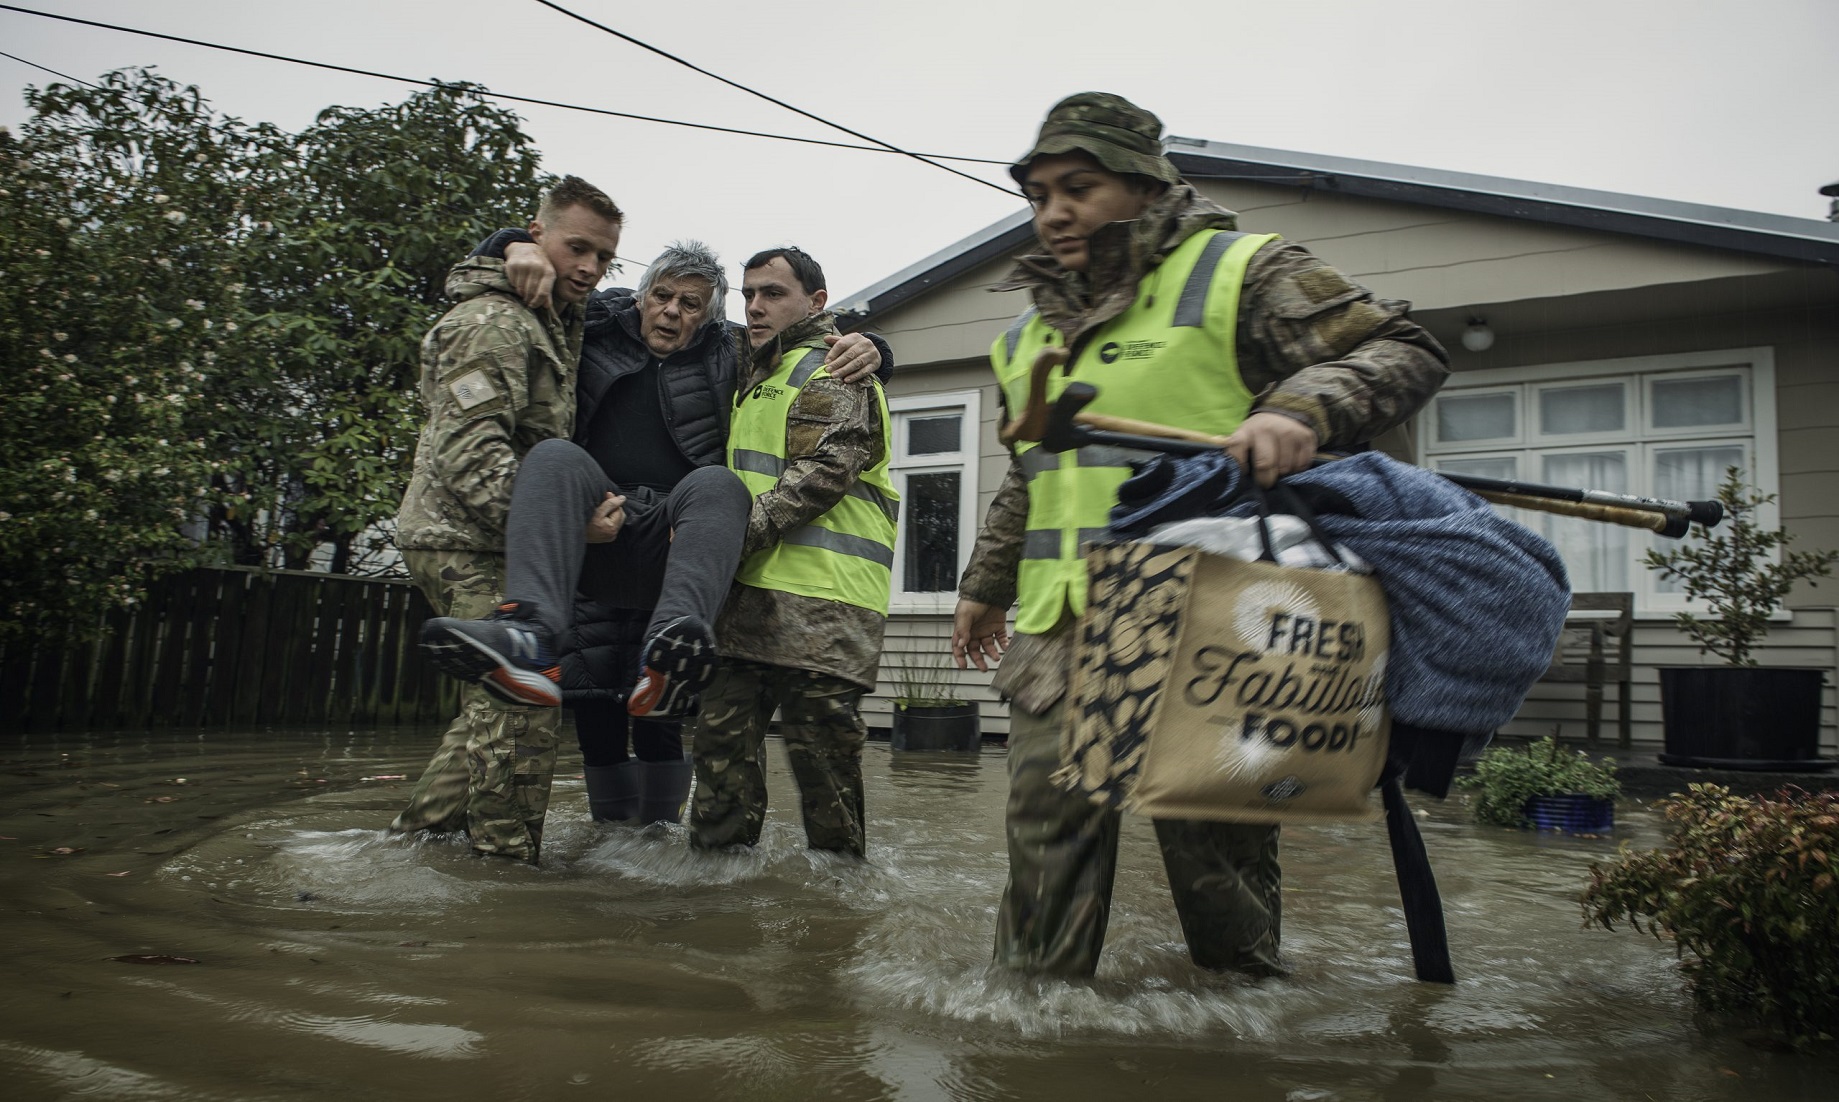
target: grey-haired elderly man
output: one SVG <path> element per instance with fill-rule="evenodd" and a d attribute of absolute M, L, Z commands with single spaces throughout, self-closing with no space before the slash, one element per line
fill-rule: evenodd
<path fill-rule="evenodd" d="M 532 449 L 518 473 L 507 527 L 504 601 L 486 620 L 435 619 L 424 628 L 423 645 L 448 672 L 486 686 L 505 686 L 554 706 L 566 698 L 575 711 L 591 811 L 597 821 L 678 820 L 691 783 L 678 720 L 713 676 L 716 660 L 712 628 L 738 564 L 753 497 L 723 462 L 737 371 L 738 342 L 722 313 L 728 285 L 717 255 L 699 241 L 673 243 L 649 266 L 638 290 L 608 289 L 591 297 L 577 385 L 577 411 L 572 440 L 550 440 Z M 543 301 L 553 284 L 553 269 L 520 231 L 504 231 L 484 243 L 478 261 L 506 255 L 506 276 L 528 301 Z M 861 377 L 892 361 L 883 344 L 853 334 L 838 341 L 829 353 L 831 371 L 841 377 Z M 565 683 L 560 653 L 572 652 Z"/>

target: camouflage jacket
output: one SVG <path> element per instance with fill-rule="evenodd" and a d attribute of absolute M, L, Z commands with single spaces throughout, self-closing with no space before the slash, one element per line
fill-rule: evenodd
<path fill-rule="evenodd" d="M 570 437 L 574 421 L 576 372 L 583 332 L 583 313 L 580 305 L 532 312 L 514 295 L 499 266 L 492 269 L 468 259 L 450 271 L 446 291 L 459 302 L 432 327 L 422 342 L 420 391 L 427 417 L 417 443 L 410 485 L 398 512 L 396 544 L 402 549 L 502 551 L 512 485 L 520 460 L 538 441 Z"/>
<path fill-rule="evenodd" d="M 1409 418 L 1438 390 L 1447 375 L 1447 355 L 1435 338 L 1408 317 L 1409 303 L 1379 299 L 1297 245 L 1277 240 L 1261 248 L 1250 261 L 1241 294 L 1235 350 L 1241 377 L 1255 397 L 1253 410 L 1283 413 L 1313 427 L 1324 450 L 1365 443 Z M 1046 256 L 1026 256 L 997 290 L 1029 289 L 1043 320 L 1058 329 L 1067 341 L 1118 316 L 1135 300 L 1139 282 L 1192 234 L 1208 229 L 1237 229 L 1237 218 L 1184 183 L 1173 186 L 1135 221 L 1110 224 L 1091 236 L 1087 273 L 1071 273 Z M 960 597 L 1002 607 L 1013 605 L 1028 504 L 1026 482 L 1013 461 L 992 503 L 960 585 Z"/>
<path fill-rule="evenodd" d="M 803 385 L 788 414 L 786 468 L 774 488 L 755 498 L 743 547 L 743 556 L 773 547 L 786 533 L 822 515 L 839 501 L 863 471 L 881 460 L 884 450 L 884 428 L 874 388 L 818 377 Z M 828 674 L 874 689 L 886 617 L 858 606 L 735 583 L 716 630 L 721 655 Z M 837 332 L 828 314 L 789 327 L 774 341 L 753 353 L 736 405 L 795 348 L 824 348 L 824 336 Z"/>

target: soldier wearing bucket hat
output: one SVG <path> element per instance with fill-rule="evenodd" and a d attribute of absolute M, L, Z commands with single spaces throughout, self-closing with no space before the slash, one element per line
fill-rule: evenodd
<path fill-rule="evenodd" d="M 1356 448 L 1415 414 L 1447 377 L 1447 354 L 1399 303 L 1378 299 L 1296 244 L 1239 230 L 1236 217 L 1184 181 L 1162 151 L 1160 119 L 1117 95 L 1083 91 L 1053 106 L 1031 148 L 1009 169 L 1031 204 L 1043 254 L 1024 257 L 998 290 L 1027 290 L 1033 302 L 992 344 L 991 361 L 1012 413 L 1025 405 L 1030 367 L 1044 348 L 1063 348 L 1072 376 L 1100 387 L 1092 410 L 1229 436 L 1228 451 L 1267 481 L 1304 468 L 1317 450 Z M 961 581 L 952 644 L 958 665 L 1000 666 L 995 685 L 1013 704 L 1006 814 L 1011 873 L 998 916 L 996 963 L 1027 972 L 1089 976 L 1103 947 L 1116 861 L 1119 816 L 1056 784 L 1074 623 L 1087 597 L 1079 543 L 1103 527 L 1128 468 L 1097 455 L 1062 464 L 1046 462 L 1026 443 L 1018 445 Z M 1280 873 L 1276 825 L 1158 819 L 1156 829 L 1190 956 L 1201 968 L 1279 975 Z M 1015 641 L 1009 646 L 1006 616 L 1019 599 Z"/>
<path fill-rule="evenodd" d="M 1180 181 L 1174 165 L 1164 156 L 1161 143 L 1162 125 L 1158 117 L 1113 94 L 1086 92 L 1067 97 L 1051 110 L 1033 147 L 1008 170 L 1019 185 L 1026 185 L 1029 165 L 1036 157 L 1084 152 L 1112 173 L 1147 177 L 1172 186 Z"/>

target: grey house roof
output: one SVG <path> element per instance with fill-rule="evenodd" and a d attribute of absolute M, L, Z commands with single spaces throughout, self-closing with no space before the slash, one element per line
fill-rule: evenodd
<path fill-rule="evenodd" d="M 1395 201 L 1735 251 L 1839 267 L 1839 223 L 1791 217 L 1518 180 L 1170 136 L 1163 144 L 1170 159 L 1189 179 L 1226 178 L 1264 180 L 1310 190 Z M 992 260 L 1023 251 L 1033 237 L 1026 207 L 838 303 L 852 313 L 848 324 L 852 329 Z"/>

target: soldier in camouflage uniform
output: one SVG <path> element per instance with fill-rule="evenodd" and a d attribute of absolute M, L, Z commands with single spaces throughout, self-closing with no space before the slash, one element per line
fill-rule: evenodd
<path fill-rule="evenodd" d="M 1023 616 L 1035 630 L 1022 629 L 1010 648 L 1006 622 L 1024 559 L 1042 557 L 1027 547 L 1031 473 L 1017 460 L 999 487 L 961 583 L 952 644 L 957 665 L 1002 663 L 996 685 L 1013 703 L 1006 823 L 1011 872 L 998 916 L 995 961 L 1028 972 L 1089 976 L 1096 968 L 1108 920 L 1120 816 L 1056 784 L 1074 620 L 1071 591 L 1030 615 L 1030 597 L 1021 591 Z M 1407 317 L 1407 304 L 1379 300 L 1297 245 L 1271 239 L 1241 262 L 1236 319 L 1228 345 L 1221 318 L 1221 347 L 1232 347 L 1249 406 L 1240 422 L 1209 427 L 1232 435 L 1227 450 L 1266 484 L 1305 467 L 1317 450 L 1358 446 L 1411 417 L 1446 378 L 1447 356 L 1433 338 Z M 1033 148 L 1010 170 L 1033 205 L 1035 229 L 1049 255 L 1025 257 L 998 290 L 1026 289 L 1051 340 L 1069 348 L 1076 367 L 1091 335 L 1113 320 L 1147 318 L 1160 290 L 1165 301 L 1184 287 L 1157 271 L 1193 234 L 1236 230 L 1237 218 L 1187 185 L 1161 151 L 1159 119 L 1117 96 L 1082 92 L 1053 107 Z M 1157 820 L 1156 830 L 1191 958 L 1204 968 L 1279 975 L 1281 902 L 1276 825 Z M 1166 371 L 1205 371 L 1205 364 L 1175 361 L 1141 376 L 1145 389 L 1171 386 Z M 1158 420 L 1176 421 L 1179 411 L 1170 407 Z M 1011 332 L 1034 324 L 1031 311 Z"/>
<path fill-rule="evenodd" d="M 820 371 L 800 385 L 783 423 L 782 469 L 755 498 L 745 537 L 742 566 L 716 629 L 722 666 L 702 697 L 702 721 L 693 746 L 697 783 L 691 818 L 692 842 L 699 848 L 758 843 L 765 815 L 764 736 L 774 710 L 781 710 L 783 742 L 799 787 L 808 846 L 860 856 L 865 852 L 864 807 L 860 759 L 867 733 L 858 709 L 861 696 L 875 685 L 886 615 L 896 503 L 884 477 L 888 457 L 886 409 L 879 384 L 846 385 Z M 730 463 L 744 474 L 759 464 L 759 438 L 749 434 L 750 402 L 760 402 L 792 352 L 822 349 L 835 324 L 822 310 L 826 295 L 821 268 L 801 251 L 780 249 L 758 254 L 747 263 L 743 287 L 752 357 L 737 398 Z M 878 578 L 878 596 L 859 603 L 796 592 L 761 572 L 762 562 L 784 543 L 810 547 L 818 518 L 831 518 L 853 495 L 856 502 L 871 498 L 886 520 L 874 527 L 886 541 L 859 540 L 877 560 L 834 558 L 833 568 Z"/>
<path fill-rule="evenodd" d="M 473 618 L 490 613 L 502 593 L 504 529 L 514 477 L 521 459 L 540 441 L 569 437 L 574 420 L 575 378 L 583 331 L 582 307 L 617 250 L 622 213 L 604 193 L 575 177 L 568 177 L 548 195 L 530 229 L 562 272 L 555 307 L 532 311 L 518 299 L 500 273 L 469 260 L 450 273 L 447 292 L 459 302 L 427 333 L 422 345 L 421 395 L 428 415 L 416 447 L 411 483 L 399 510 L 396 542 L 408 568 L 438 614 Z M 462 690 L 462 708 L 391 829 L 399 831 L 467 829 L 476 852 L 537 861 L 556 749 L 557 710 L 501 704 L 476 684 Z"/>

